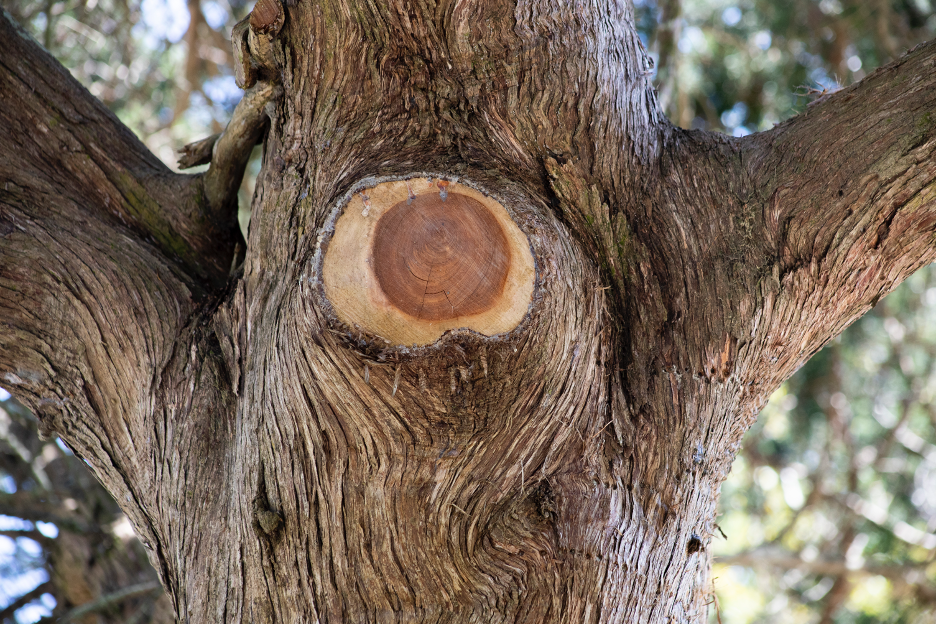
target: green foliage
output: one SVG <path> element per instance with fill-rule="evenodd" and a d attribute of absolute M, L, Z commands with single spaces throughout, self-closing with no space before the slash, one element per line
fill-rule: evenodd
<path fill-rule="evenodd" d="M 936 29 L 933 0 L 868 1 L 864 0 L 788 0 L 784 2 L 766 2 L 762 0 L 635 0 L 639 26 L 646 35 L 648 46 L 660 60 L 658 82 L 663 103 L 672 120 L 681 126 L 725 131 L 737 135 L 764 130 L 804 109 L 808 102 L 825 91 L 833 91 L 864 77 L 869 71 L 892 60 L 916 44 L 933 37 Z"/>

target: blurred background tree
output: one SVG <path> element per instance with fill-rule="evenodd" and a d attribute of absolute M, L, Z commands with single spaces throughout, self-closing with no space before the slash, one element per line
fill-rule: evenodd
<path fill-rule="evenodd" d="M 711 543 L 715 562 L 711 621 L 732 624 L 753 622 L 802 623 L 936 623 L 936 273 L 929 267 L 914 276 L 813 359 L 777 391 L 749 433 L 722 493 L 719 523 L 724 535 Z M 857 80 L 922 41 L 936 37 L 936 0 L 634 0 L 638 25 L 655 60 L 660 99 L 672 121 L 685 128 L 713 130 L 739 136 L 766 129 L 806 109 L 811 101 Z M 139 543 L 114 502 L 60 441 L 39 441 L 33 416 L 0 390 L 0 623 L 50 621 L 96 622 L 172 622 L 174 616 Z M 249 0 L 14 0 L 6 9 L 171 167 L 181 146 L 221 130 L 241 94 L 234 83 L 229 40 L 230 28 L 253 7 Z M 242 226 L 247 229 L 252 183 L 260 164 L 255 158 L 240 197 Z"/>

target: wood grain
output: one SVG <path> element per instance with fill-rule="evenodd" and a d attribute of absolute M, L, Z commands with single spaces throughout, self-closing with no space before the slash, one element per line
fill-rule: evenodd
<path fill-rule="evenodd" d="M 480 202 L 461 194 L 451 194 L 443 201 L 437 193 L 427 193 L 397 203 L 384 214 L 376 225 L 372 256 L 378 283 L 391 302 L 405 312 L 421 320 L 442 321 L 484 312 L 492 307 L 502 295 L 510 262 L 508 242 L 497 220 Z"/>
<path fill-rule="evenodd" d="M 357 326 L 395 345 L 429 344 L 451 329 L 468 328 L 489 337 L 515 329 L 526 314 L 532 297 L 535 270 L 527 239 L 498 202 L 463 184 L 421 177 L 382 183 L 354 194 L 346 204 L 325 253 L 323 275 L 326 294 L 340 322 Z"/>

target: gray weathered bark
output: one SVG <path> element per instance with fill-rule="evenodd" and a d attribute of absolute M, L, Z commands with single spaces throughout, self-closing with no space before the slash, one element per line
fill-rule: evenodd
<path fill-rule="evenodd" d="M 913 271 L 936 257 L 936 45 L 928 44 L 770 131 L 742 139 L 673 128 L 659 112 L 628 3 L 551 1 L 406 3 L 341 1 L 284 6 L 262 0 L 263 16 L 238 29 L 239 79 L 255 89 L 215 148 L 208 175 L 173 175 L 7 18 L 1 22 L 7 49 L 0 65 L 0 380 L 39 414 L 46 435 L 59 435 L 88 463 L 132 519 L 180 615 L 185 621 L 705 622 L 717 492 L 745 432 L 770 392 L 806 359 Z M 517 329 L 497 337 L 455 331 L 429 347 L 397 348 L 338 321 L 320 286 L 320 256 L 343 196 L 384 179 L 417 174 L 463 179 L 497 197 L 529 239 L 538 270 L 530 313 Z M 224 184 L 236 184 L 244 152 L 262 130 L 267 132 L 245 260 L 236 259 L 235 213 Z"/>

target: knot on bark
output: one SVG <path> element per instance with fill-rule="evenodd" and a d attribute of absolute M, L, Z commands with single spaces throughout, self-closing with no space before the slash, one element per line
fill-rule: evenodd
<path fill-rule="evenodd" d="M 514 330 L 528 314 L 534 289 L 535 267 L 528 240 L 501 202 L 463 182 L 429 176 L 416 175 L 402 179 L 366 180 L 378 184 L 359 184 L 344 199 L 331 238 L 324 249 L 321 272 L 325 295 L 338 319 L 349 326 L 359 327 L 393 345 L 425 345 L 436 341 L 448 330 L 468 329 L 488 337 Z"/>
<path fill-rule="evenodd" d="M 283 535 L 284 519 L 280 514 L 272 509 L 268 497 L 265 478 L 262 465 L 259 474 L 259 479 L 255 495 L 251 503 L 251 513 L 253 521 L 253 527 L 261 541 L 269 547 Z"/>
<path fill-rule="evenodd" d="M 252 506 L 253 516 L 256 523 L 265 535 L 272 538 L 276 536 L 282 527 L 284 522 L 282 516 L 278 513 L 270 509 L 265 497 L 258 496 L 253 501 Z"/>

